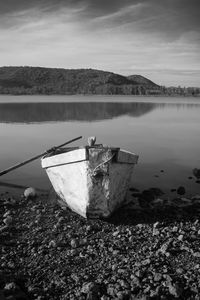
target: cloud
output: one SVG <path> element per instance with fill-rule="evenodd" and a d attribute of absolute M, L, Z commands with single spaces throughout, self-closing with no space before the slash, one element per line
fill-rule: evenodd
<path fill-rule="evenodd" d="M 39 65 L 43 66 L 72 68 L 89 67 L 113 71 L 118 73 L 131 74 L 137 73 L 145 75 L 153 74 L 159 84 L 162 76 L 168 82 L 174 78 L 178 81 L 178 73 L 175 74 L 173 70 L 183 70 L 179 73 L 182 80 L 189 80 L 189 74 L 195 83 L 199 81 L 200 61 L 199 57 L 200 35 L 200 21 L 199 14 L 200 0 L 67 0 L 8 0 L 0 2 L 0 65 Z M 164 69 L 168 75 L 164 76 Z"/>
<path fill-rule="evenodd" d="M 102 1 L 96 0 L 16 0 L 9 0 L 5 1 L 1 1 L 0 4 L 0 14 L 2 15 L 7 13 L 11 13 L 23 10 L 31 9 L 32 8 L 39 7 L 48 11 L 54 11 L 61 8 L 67 7 L 67 8 L 71 7 L 75 7 L 80 5 L 84 5 L 88 11 L 94 14 L 103 14 L 112 12 L 117 10 L 131 2 L 137 2 L 139 1 L 129 0 L 123 0 L 125 1 L 117 0 L 100 0 Z"/>
<path fill-rule="evenodd" d="M 199 29 L 200 25 L 199 10 L 200 12 L 200 1 L 198 0 L 119 0 L 42 0 L 36 0 L 32 1 L 28 0 L 8 0 L 0 2 L 0 28 L 18 28 L 25 25 L 50 18 L 55 19 L 59 22 L 66 25 L 72 22 L 91 32 L 96 32 L 106 30 L 118 30 L 131 33 L 133 39 L 136 32 L 142 34 L 150 34 L 158 37 L 162 40 L 171 41 L 178 39 L 187 32 L 197 32 L 199 36 L 197 43 L 199 43 L 200 37 Z"/>

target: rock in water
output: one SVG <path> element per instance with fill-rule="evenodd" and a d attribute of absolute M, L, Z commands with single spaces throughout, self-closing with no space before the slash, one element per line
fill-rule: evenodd
<path fill-rule="evenodd" d="M 26 199 L 33 199 L 37 196 L 37 192 L 36 191 L 33 187 L 31 187 L 27 188 L 24 192 L 24 195 Z"/>
<path fill-rule="evenodd" d="M 177 194 L 182 195 L 184 195 L 186 192 L 185 188 L 182 186 L 180 186 L 177 190 Z"/>
<path fill-rule="evenodd" d="M 194 168 L 193 171 L 193 175 L 198 179 L 200 179 L 200 169 L 196 168 Z"/>

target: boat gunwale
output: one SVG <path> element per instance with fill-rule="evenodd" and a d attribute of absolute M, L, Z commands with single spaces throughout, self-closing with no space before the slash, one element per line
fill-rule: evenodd
<path fill-rule="evenodd" d="M 97 145 L 93 146 L 84 146 L 78 147 L 62 148 L 63 151 L 54 154 L 53 152 L 49 153 L 48 153 L 41 158 L 41 161 L 44 161 L 46 159 L 50 160 L 52 156 L 52 158 L 63 154 L 73 152 L 71 151 L 85 149 L 85 153 L 84 154 L 85 158 L 83 159 L 65 162 L 59 163 L 52 162 L 52 166 L 49 162 L 49 165 L 43 167 L 43 165 L 42 164 L 42 168 L 46 169 L 50 168 L 57 167 L 65 165 L 78 163 L 91 160 L 90 159 L 89 154 L 89 149 L 95 149 L 99 150 L 106 149 L 111 150 L 113 154 L 112 163 L 123 164 L 127 164 L 127 165 L 131 164 L 133 165 L 137 163 L 138 159 L 138 155 L 132 152 L 122 149 L 118 147 L 112 147 L 100 145 Z M 135 161 L 130 162 L 126 161 L 125 162 L 118 160 L 120 151 L 124 153 L 126 153 L 135 157 Z"/>

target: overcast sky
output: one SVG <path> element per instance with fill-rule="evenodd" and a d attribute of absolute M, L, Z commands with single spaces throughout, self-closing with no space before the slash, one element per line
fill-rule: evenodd
<path fill-rule="evenodd" d="M 92 68 L 110 71 L 125 75 L 139 74 L 147 77 L 157 83 L 163 85 L 200 86 L 200 0 L 0 0 L 0 66 L 14 65 L 21 66 L 27 65 L 35 66 L 71 68 Z"/>

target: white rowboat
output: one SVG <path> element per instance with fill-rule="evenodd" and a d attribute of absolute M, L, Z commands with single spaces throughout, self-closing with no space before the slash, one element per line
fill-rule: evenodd
<path fill-rule="evenodd" d="M 138 162 L 138 155 L 118 148 L 114 148 L 100 145 L 93 145 L 77 148 L 62 148 L 52 153 L 46 155 L 41 159 L 42 166 L 46 171 L 49 178 L 55 190 L 59 197 L 67 206 L 80 215 L 86 218 L 91 218 L 100 217 L 107 218 L 118 208 L 124 203 L 126 194 L 130 184 L 130 181 L 134 165 Z"/>

